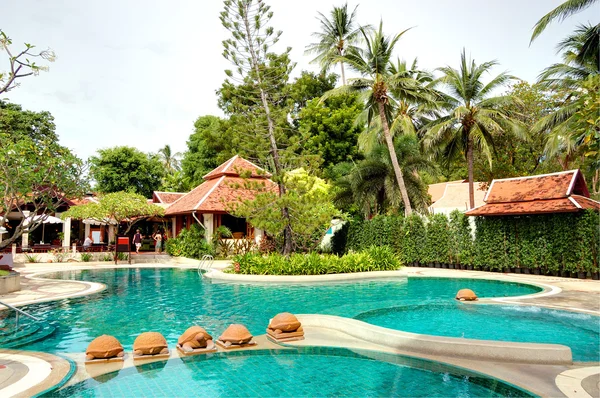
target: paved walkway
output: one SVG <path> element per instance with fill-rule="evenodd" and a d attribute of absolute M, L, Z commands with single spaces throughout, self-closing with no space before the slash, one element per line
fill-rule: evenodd
<path fill-rule="evenodd" d="M 549 365 L 544 366 L 508 363 L 499 363 L 422 355 L 428 358 L 480 371 L 513 383 L 544 396 L 590 397 L 598 395 L 597 380 L 600 373 L 599 364 L 575 364 L 571 366 Z M 542 294 L 513 298 L 504 298 L 489 302 L 508 302 L 519 305 L 535 305 L 600 315 L 600 282 L 596 281 L 554 277 L 427 268 L 403 268 L 408 277 L 441 277 L 493 279 L 537 284 L 548 289 Z M 0 296 L 0 300 L 13 306 L 91 294 L 105 289 L 102 284 L 78 281 L 64 281 L 44 279 L 42 273 L 61 271 L 77 272 L 83 269 L 100 269 L 115 268 L 113 263 L 55 263 L 51 264 L 25 264 L 15 267 L 22 275 L 22 291 Z M 39 392 L 57 383 L 67 374 L 68 362 L 48 354 L 6 350 L 0 352 L 0 396 L 10 396 L 4 392 L 22 390 L 18 395 Z M 306 328 L 306 340 L 298 344 L 338 346 L 370 349 L 414 355 L 363 341 L 342 333 L 320 328 Z M 78 365 L 78 370 L 69 384 L 113 370 L 114 365 L 85 367 L 83 353 L 67 353 Z M 195 269 L 199 261 L 193 260 L 177 259 L 171 261 L 168 265 L 155 263 L 135 264 L 131 267 L 175 267 Z M 263 336 L 257 336 L 261 343 L 258 348 L 272 348 Z M 230 262 L 216 261 L 213 268 L 223 269 Z M 119 366 L 132 366 L 131 361 L 127 360 Z M 177 357 L 176 350 L 172 350 L 172 358 Z M 46 375 L 50 363 L 51 373 Z M 130 267 L 127 263 L 121 267 Z M 43 375 L 47 376 L 40 381 Z"/>

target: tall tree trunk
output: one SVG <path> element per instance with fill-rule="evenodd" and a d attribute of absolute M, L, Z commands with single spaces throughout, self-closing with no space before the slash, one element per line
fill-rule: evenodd
<path fill-rule="evenodd" d="M 346 86 L 345 72 L 344 67 L 344 63 L 342 62 L 340 62 L 341 71 L 342 85 Z"/>
<path fill-rule="evenodd" d="M 404 181 L 402 171 L 399 165 L 396 154 L 388 124 L 387 119 L 385 115 L 384 105 L 382 102 L 378 102 L 379 112 L 381 121 L 383 126 L 385 139 L 387 144 L 397 182 L 401 192 L 401 194 L 405 208 L 405 215 L 412 215 L 412 209 Z"/>
<path fill-rule="evenodd" d="M 273 161 L 278 184 L 279 197 L 283 196 L 286 192 L 286 188 L 283 179 L 283 169 L 280 161 L 276 139 L 274 133 L 274 124 L 271 116 L 267 93 L 264 91 L 262 77 L 259 66 L 259 61 L 251 39 L 252 36 L 249 24 L 249 3 L 245 3 L 244 22 L 247 34 L 248 42 L 248 48 L 252 58 L 252 66 L 256 74 L 257 81 L 260 91 L 261 101 L 264 108 L 268 126 L 268 135 L 271 149 L 270 150 Z M 289 211 L 288 207 L 283 207 L 281 212 L 286 225 L 283 232 L 284 236 L 283 255 L 290 255 L 293 249 L 291 223 Z"/>
<path fill-rule="evenodd" d="M 469 209 L 473 209 L 475 207 L 474 194 L 474 175 L 473 169 L 474 171 L 473 161 L 474 163 L 473 154 L 473 140 L 469 132 L 467 143 L 467 151 L 468 173 L 469 195 Z"/>

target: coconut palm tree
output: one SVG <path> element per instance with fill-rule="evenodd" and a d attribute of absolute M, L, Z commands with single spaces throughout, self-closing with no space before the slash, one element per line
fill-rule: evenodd
<path fill-rule="evenodd" d="M 181 157 L 181 153 L 177 152 L 173 154 L 169 144 L 168 144 L 161 148 L 158 152 L 159 156 L 164 167 L 168 174 L 172 174 L 180 169 L 180 162 L 179 158 Z"/>
<path fill-rule="evenodd" d="M 465 155 L 468 165 L 469 197 L 470 208 L 474 208 L 473 167 L 474 152 L 476 148 L 482 151 L 492 165 L 493 135 L 502 134 L 509 128 L 519 137 L 526 137 L 521 123 L 511 118 L 503 106 L 520 101 L 514 96 L 490 96 L 494 91 L 514 78 L 506 73 L 499 74 L 486 84 L 482 82 L 483 74 L 488 73 L 497 64 L 495 60 L 478 65 L 473 61 L 468 61 L 463 48 L 459 70 L 447 66 L 438 69 L 445 74 L 435 82 L 444 88 L 447 95 L 445 99 L 448 114 L 432 122 L 425 127 L 424 146 L 429 149 L 440 149 L 446 159 L 450 159 L 461 153 Z"/>
<path fill-rule="evenodd" d="M 416 94 L 422 92 L 422 87 L 410 76 L 392 74 L 390 67 L 390 61 L 396 44 L 406 30 L 394 36 L 387 36 L 383 33 L 382 22 L 378 30 L 367 33 L 365 29 L 359 29 L 365 42 L 365 48 L 350 47 L 345 55 L 338 57 L 339 61 L 347 63 L 350 68 L 362 75 L 362 77 L 348 80 L 348 84 L 328 92 L 322 97 L 322 101 L 331 96 L 346 92 L 361 92 L 365 103 L 365 115 L 369 126 L 375 118 L 379 118 L 385 142 L 389 151 L 397 183 L 401 193 L 406 215 L 410 215 L 413 211 L 405 185 L 402 170 L 398 162 L 390 129 L 390 125 L 396 104 L 391 92 L 403 91 Z"/>
<path fill-rule="evenodd" d="M 319 63 L 323 70 L 327 70 L 337 61 L 338 57 L 345 55 L 347 50 L 357 43 L 359 36 L 359 29 L 356 22 L 357 5 L 351 13 L 348 12 L 348 6 L 346 2 L 342 7 L 334 7 L 330 14 L 332 18 L 328 19 L 326 16 L 319 12 L 319 19 L 322 31 L 311 34 L 318 39 L 317 43 L 308 44 L 306 51 L 307 54 L 316 54 L 316 58 L 311 61 Z M 342 84 L 346 85 L 345 71 L 343 62 L 339 62 L 341 71 Z"/>
<path fill-rule="evenodd" d="M 530 42 L 533 42 L 546 28 L 552 22 L 557 19 L 561 21 L 576 13 L 580 12 L 596 3 L 598 0 L 566 0 L 566 1 L 541 18 L 535 25 Z"/>
<path fill-rule="evenodd" d="M 394 210 L 402 207 L 402 196 L 395 180 L 395 175 L 389 152 L 385 145 L 378 144 L 365 154 L 365 159 L 352 166 L 344 175 L 335 181 L 336 192 L 334 202 L 339 207 L 346 208 L 356 204 L 367 218 L 374 214 L 382 214 L 389 210 Z M 400 135 L 395 138 L 395 151 L 397 155 L 397 160 L 401 165 L 405 173 L 406 188 L 412 204 L 417 209 L 426 210 L 430 203 L 427 186 L 420 177 L 419 172 L 424 171 L 435 174 L 435 165 L 422 155 L 420 149 L 417 137 L 413 135 Z"/>

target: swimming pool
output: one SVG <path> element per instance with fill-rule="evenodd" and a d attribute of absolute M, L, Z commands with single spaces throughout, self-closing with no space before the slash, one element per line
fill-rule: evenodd
<path fill-rule="evenodd" d="M 192 270 L 155 268 L 73 271 L 45 276 L 66 279 L 76 279 L 103 283 L 108 286 L 105 291 L 81 298 L 67 299 L 27 306 L 26 310 L 52 324 L 58 330 L 46 339 L 23 348 L 53 353 L 84 352 L 90 341 L 102 334 L 113 334 L 129 351 L 136 336 L 145 331 L 157 331 L 162 333 L 171 345 L 175 344 L 180 334 L 193 324 L 202 325 L 216 338 L 230 323 L 242 323 L 255 335 L 264 334 L 270 318 L 280 312 L 328 314 L 351 317 L 376 309 L 394 308 L 400 305 L 419 305 L 425 303 L 453 302 L 459 288 L 470 287 L 481 297 L 514 296 L 539 292 L 540 288 L 522 284 L 470 279 L 415 278 L 380 281 L 375 280 L 347 283 L 286 285 L 211 283 Z"/>
<path fill-rule="evenodd" d="M 501 381 L 470 371 L 439 363 L 391 354 L 322 347 L 308 347 L 296 349 L 265 350 L 219 353 L 154 363 L 126 369 L 81 382 L 58 391 L 52 392 L 52 396 L 68 397 L 115 396 L 159 396 L 252 397 L 281 396 L 294 397 L 339 396 L 470 397 L 528 397 L 533 395 Z"/>
<path fill-rule="evenodd" d="M 472 305 L 458 302 L 446 301 L 428 305 L 400 306 L 369 311 L 355 316 L 355 319 L 383 327 L 417 333 L 453 337 L 518 342 L 563 344 L 571 348 L 574 361 L 600 361 L 600 317 L 586 314 L 555 310 L 532 306 L 486 305 Z"/>

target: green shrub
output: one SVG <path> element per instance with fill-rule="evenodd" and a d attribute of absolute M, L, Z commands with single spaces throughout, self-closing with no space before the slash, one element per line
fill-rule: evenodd
<path fill-rule="evenodd" d="M 121 252 L 117 252 L 117 259 L 120 261 L 124 261 L 128 260 L 129 256 L 127 253 Z"/>
<path fill-rule="evenodd" d="M 263 255 L 255 253 L 251 253 L 235 256 L 232 263 L 239 264 L 240 273 L 244 274 L 265 275 L 313 275 L 391 270 L 399 269 L 402 265 L 391 248 L 387 246 L 373 246 L 364 251 L 356 253 L 350 253 L 340 257 L 330 254 L 319 254 L 314 252 L 307 254 L 293 254 L 288 257 L 278 254 Z"/>
<path fill-rule="evenodd" d="M 80 257 L 82 262 L 88 262 L 92 261 L 93 257 L 94 256 L 90 253 L 81 253 Z"/>
<path fill-rule="evenodd" d="M 404 264 L 415 263 L 425 263 L 424 252 L 427 237 L 424 223 L 422 217 L 417 214 L 413 214 L 405 218 L 403 226 L 399 238 L 399 248 L 400 258 Z"/>
<path fill-rule="evenodd" d="M 360 220 L 355 220 L 351 221 L 347 233 L 346 250 L 359 251 L 364 250 L 373 245 L 386 245 L 398 250 L 398 243 L 402 228 L 403 218 L 399 216 L 385 216 L 379 215 L 368 221 Z"/>
<path fill-rule="evenodd" d="M 474 249 L 473 237 L 470 222 L 468 217 L 458 210 L 454 210 L 450 215 L 450 246 L 451 260 L 453 264 L 473 265 Z"/>
<path fill-rule="evenodd" d="M 427 237 L 425 246 L 424 257 L 427 262 L 441 263 L 445 264 L 450 262 L 450 239 L 451 237 L 449 227 L 448 219 L 445 214 L 441 213 L 429 216 L 426 232 Z"/>
<path fill-rule="evenodd" d="M 39 262 L 39 256 L 34 254 L 25 254 L 25 259 L 26 257 L 27 262 L 31 263 L 35 263 Z"/>
<path fill-rule="evenodd" d="M 208 244 L 204 238 L 204 231 L 198 225 L 194 224 L 188 229 L 183 229 L 176 238 L 171 238 L 167 240 L 165 250 L 170 256 L 180 256 L 189 258 L 200 259 L 203 255 L 208 254 L 214 255 L 214 251 L 212 246 Z"/>
<path fill-rule="evenodd" d="M 113 255 L 108 253 L 106 253 L 101 257 L 100 261 L 113 261 L 114 259 Z"/>

